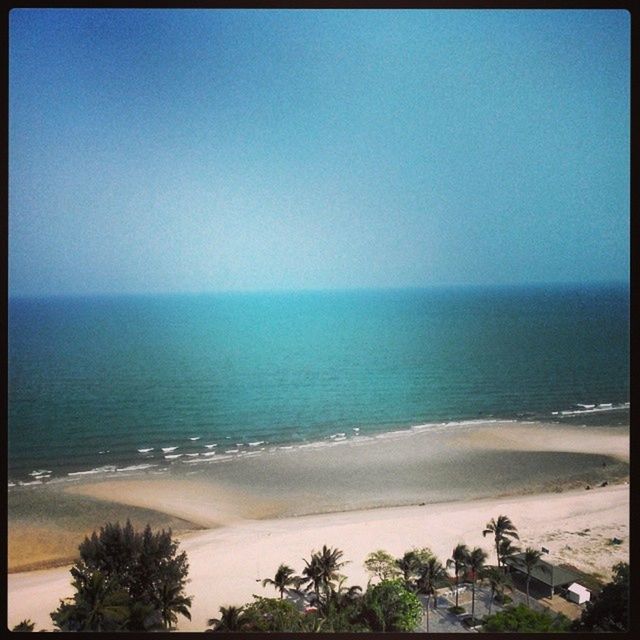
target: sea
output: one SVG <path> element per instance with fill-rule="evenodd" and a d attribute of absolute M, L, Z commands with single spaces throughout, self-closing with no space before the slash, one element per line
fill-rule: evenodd
<path fill-rule="evenodd" d="M 629 419 L 629 285 L 622 284 L 499 287 L 438 287 L 422 289 L 94 296 L 12 297 L 8 304 L 8 487 L 64 481 L 96 474 L 133 473 L 257 454 L 277 448 L 293 450 L 309 443 L 334 443 L 386 432 L 475 421 L 504 420 L 557 421 L 614 415 Z"/>

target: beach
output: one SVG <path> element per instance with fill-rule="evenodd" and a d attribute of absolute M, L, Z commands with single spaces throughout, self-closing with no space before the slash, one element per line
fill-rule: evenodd
<path fill-rule="evenodd" d="M 171 526 L 190 560 L 188 593 L 194 596 L 191 621 L 180 619 L 179 630 L 204 630 L 208 618 L 215 617 L 219 607 L 251 601 L 252 594 L 277 595 L 259 582 L 273 575 L 281 562 L 301 572 L 304 558 L 324 544 L 341 548 L 349 562 L 344 571 L 350 582 L 365 586 L 368 579 L 361 564 L 369 552 L 382 548 L 397 556 L 414 546 L 428 546 L 444 563 L 457 543 L 484 547 L 492 561 L 492 542 L 481 534 L 490 518 L 507 514 L 518 528 L 523 546 L 548 547 L 551 561 L 564 562 L 607 579 L 614 563 L 628 559 L 629 494 L 628 479 L 628 428 L 590 427 L 498 421 L 384 434 L 380 437 L 274 453 L 213 465 L 196 473 L 142 474 L 77 482 L 53 489 L 61 499 L 57 506 L 40 518 L 44 538 L 64 533 L 68 545 L 75 532 L 80 540 L 85 531 L 73 530 L 79 521 L 60 513 L 66 502 L 90 501 L 96 528 L 106 511 L 120 518 L 130 514 L 136 523 L 152 515 L 154 526 Z M 48 613 L 56 608 L 59 599 L 71 594 L 68 566 L 9 574 L 9 626 L 30 617 L 38 628 L 52 628 Z M 29 533 L 29 520 L 10 523 L 10 539 Z M 72 547 L 57 551 L 61 563 L 73 556 Z M 32 567 L 37 566 L 38 546 L 32 548 Z M 622 545 L 608 544 L 613 536 L 622 539 Z M 527 469 L 526 462 L 539 468 L 537 474 Z M 49 549 L 49 563 L 57 553 Z"/>

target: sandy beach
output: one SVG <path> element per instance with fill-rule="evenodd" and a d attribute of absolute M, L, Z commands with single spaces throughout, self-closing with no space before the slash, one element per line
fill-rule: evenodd
<path fill-rule="evenodd" d="M 263 589 L 259 581 L 273 575 L 281 561 L 301 572 L 304 558 L 324 544 L 341 548 L 350 562 L 344 569 L 350 583 L 366 585 L 368 578 L 361 563 L 369 552 L 382 548 L 397 556 L 414 546 L 429 546 L 443 562 L 457 543 L 483 547 L 491 556 L 491 541 L 480 534 L 487 521 L 503 513 L 517 525 L 523 545 L 548 547 L 551 561 L 564 562 L 607 579 L 614 563 L 629 559 L 628 428 L 590 428 L 524 423 L 489 423 L 435 431 L 419 431 L 324 448 L 274 452 L 271 456 L 248 458 L 233 465 L 212 465 L 215 473 L 150 477 L 144 476 L 75 483 L 60 491 L 61 500 L 90 500 L 96 507 L 107 504 L 113 513 L 156 514 L 156 525 L 171 521 L 190 562 L 188 593 L 194 596 L 191 622 L 181 618 L 179 630 L 204 630 L 207 619 L 216 615 L 220 606 L 250 602 L 252 594 L 274 595 L 273 590 Z M 9 574 L 9 626 L 30 617 L 38 628 L 51 629 L 49 615 L 60 599 L 71 594 L 68 567 Z M 542 466 L 540 475 L 515 483 L 525 464 Z M 16 536 L 30 528 L 27 520 L 9 529 Z M 53 519 L 68 535 L 74 524 Z M 624 541 L 620 546 L 608 544 L 614 535 Z M 327 482 L 317 484 L 322 470 Z M 586 492 L 584 483 L 589 482 L 594 489 Z M 602 478 L 608 478 L 608 486 L 600 486 Z M 311 479 L 300 476 L 306 468 Z"/>

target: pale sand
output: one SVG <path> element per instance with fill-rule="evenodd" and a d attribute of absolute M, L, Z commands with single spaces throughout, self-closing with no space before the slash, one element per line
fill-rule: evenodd
<path fill-rule="evenodd" d="M 429 546 L 444 562 L 457 542 L 492 550 L 491 542 L 480 535 L 486 521 L 503 513 L 515 521 L 525 545 L 549 547 L 553 559 L 608 577 L 614 563 L 628 559 L 629 486 L 621 485 L 584 490 L 584 478 L 623 478 L 629 457 L 629 428 L 582 428 L 577 426 L 507 422 L 451 426 L 412 432 L 398 432 L 327 447 L 287 451 L 211 466 L 209 474 L 128 478 L 78 483 L 64 491 L 70 500 L 103 500 L 104 510 L 94 513 L 110 519 L 124 510 L 149 509 L 207 527 L 208 531 L 183 534 L 182 548 L 187 551 L 191 566 L 188 593 L 195 596 L 192 622 L 180 620 L 180 630 L 204 630 L 207 619 L 216 615 L 220 606 L 248 602 L 253 594 L 276 595 L 255 580 L 272 577 L 281 561 L 301 572 L 304 558 L 324 544 L 341 548 L 351 563 L 344 569 L 351 582 L 365 586 L 368 579 L 361 564 L 368 553 L 381 547 L 398 556 L 413 546 Z M 9 574 L 9 624 L 31 617 L 39 628 L 52 628 L 48 615 L 71 590 L 68 568 Z M 70 528 L 55 514 L 71 504 L 62 500 L 49 514 L 41 514 L 39 522 L 45 526 L 49 517 L 59 528 Z M 10 520 L 10 532 L 19 537 L 33 525 Z M 614 536 L 625 540 L 621 546 L 606 544 Z M 323 510 L 336 513 L 291 516 Z M 424 506 L 388 506 L 423 502 Z M 606 455 L 609 463 L 605 469 L 600 465 Z M 511 497 L 494 497 L 509 491 Z M 362 510 L 377 504 L 382 508 Z"/>
<path fill-rule="evenodd" d="M 370 510 L 256 521 L 238 520 L 222 528 L 190 534 L 183 538 L 181 548 L 187 551 L 191 566 L 188 593 L 195 596 L 191 622 L 181 618 L 179 630 L 203 631 L 208 618 L 216 616 L 220 606 L 249 602 L 253 593 L 276 596 L 274 589 L 265 589 L 255 580 L 273 576 L 280 562 L 288 563 L 300 573 L 303 566 L 302 559 L 324 544 L 341 548 L 350 562 L 344 570 L 350 582 L 365 586 L 368 578 L 362 566 L 363 560 L 369 552 L 382 547 L 397 557 L 413 546 L 429 546 L 443 562 L 457 543 L 484 547 L 493 561 L 491 539 L 482 537 L 481 531 L 488 520 L 501 514 L 507 514 L 517 526 L 524 544 L 549 547 L 551 560 L 568 562 L 586 571 L 599 573 L 608 578 L 613 563 L 628 560 L 629 488 L 626 484 L 585 491 L 581 490 L 555 494 L 532 495 Z M 59 569 L 10 574 L 8 578 L 8 620 L 10 627 L 26 617 L 36 622 L 36 628 L 52 628 L 48 613 L 56 608 L 59 598 L 71 595 L 69 569 Z M 606 543 L 614 536 L 624 539 L 623 545 L 611 546 Z"/>

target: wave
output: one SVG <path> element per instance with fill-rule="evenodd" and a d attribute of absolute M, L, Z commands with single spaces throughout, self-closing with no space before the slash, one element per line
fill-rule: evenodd
<path fill-rule="evenodd" d="M 101 473 L 108 473 L 113 472 L 117 469 L 115 465 L 106 465 L 106 466 L 94 468 L 90 470 L 73 472 L 68 472 L 67 475 L 70 476 L 76 476 L 91 475 Z"/>
<path fill-rule="evenodd" d="M 169 455 L 165 455 L 164 458 L 168 460 L 178 459 L 178 458 L 182 457 L 183 454 L 173 454 Z"/>
<path fill-rule="evenodd" d="M 552 415 L 568 416 L 579 415 L 603 412 L 615 410 L 627 409 L 631 407 L 629 402 L 617 404 L 611 403 L 600 403 L 596 406 L 595 404 L 588 405 L 584 404 L 576 404 L 575 406 L 584 407 L 580 409 L 556 411 L 552 411 Z"/>
<path fill-rule="evenodd" d="M 199 436 L 195 437 L 189 437 L 189 440 L 194 441 L 200 440 L 201 437 Z"/>
<path fill-rule="evenodd" d="M 175 446 L 172 446 L 174 447 L 163 447 L 162 450 L 164 453 L 168 453 L 173 451 L 177 449 L 179 447 Z"/>
<path fill-rule="evenodd" d="M 150 448 L 145 448 L 136 450 L 141 453 L 147 453 L 152 451 L 155 449 L 152 447 Z"/>
<path fill-rule="evenodd" d="M 117 472 L 123 472 L 143 470 L 158 466 L 159 465 L 153 464 L 140 464 L 138 465 L 133 465 L 125 467 L 117 468 L 116 469 Z"/>
<path fill-rule="evenodd" d="M 254 442 L 250 442 L 248 443 L 250 447 L 255 447 L 265 443 L 265 441 L 256 441 Z"/>
<path fill-rule="evenodd" d="M 219 446 L 216 444 L 208 444 L 203 446 L 207 447 L 206 448 L 210 449 Z"/>

